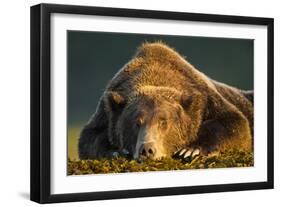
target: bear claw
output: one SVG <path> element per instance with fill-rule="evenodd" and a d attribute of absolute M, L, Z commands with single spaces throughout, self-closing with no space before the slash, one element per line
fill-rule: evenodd
<path fill-rule="evenodd" d="M 180 159 L 186 162 L 190 162 L 196 157 L 200 155 L 200 149 L 198 148 L 184 148 L 179 150 L 174 153 L 173 158 Z"/>
<path fill-rule="evenodd" d="M 113 158 L 116 158 L 120 156 L 120 153 L 118 152 L 113 152 L 112 155 Z"/>

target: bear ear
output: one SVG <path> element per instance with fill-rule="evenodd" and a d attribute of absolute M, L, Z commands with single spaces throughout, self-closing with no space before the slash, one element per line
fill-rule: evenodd
<path fill-rule="evenodd" d="M 112 110 L 116 110 L 122 108 L 126 103 L 126 101 L 124 97 L 117 92 L 111 91 L 112 92 L 108 92 L 108 97 L 109 103 L 112 109 Z"/>
<path fill-rule="evenodd" d="M 191 95 L 189 95 L 184 93 L 181 95 L 181 99 L 180 102 L 182 106 L 184 109 L 188 109 L 191 104 L 193 100 L 193 96 Z"/>

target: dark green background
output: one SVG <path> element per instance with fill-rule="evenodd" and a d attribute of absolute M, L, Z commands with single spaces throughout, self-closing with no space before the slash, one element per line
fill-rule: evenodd
<path fill-rule="evenodd" d="M 129 61 L 134 54 L 137 47 L 145 41 L 156 41 L 161 40 L 177 50 L 181 54 L 192 64 L 198 69 L 213 79 L 217 80 L 242 89 L 253 89 L 253 40 L 239 39 L 196 37 L 160 35 L 130 34 L 119 33 L 69 31 L 67 31 L 68 72 L 68 125 L 84 124 L 95 111 L 99 98 L 107 83 L 121 67 Z"/>

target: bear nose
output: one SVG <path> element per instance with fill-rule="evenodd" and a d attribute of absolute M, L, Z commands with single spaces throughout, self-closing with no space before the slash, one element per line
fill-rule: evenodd
<path fill-rule="evenodd" d="M 153 142 L 150 142 L 142 144 L 139 151 L 141 157 L 142 156 L 148 158 L 153 158 L 155 156 L 156 152 L 155 143 Z"/>

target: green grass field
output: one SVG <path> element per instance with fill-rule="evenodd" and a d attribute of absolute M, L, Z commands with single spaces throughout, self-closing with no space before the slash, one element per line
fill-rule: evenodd
<path fill-rule="evenodd" d="M 237 150 L 231 150 L 222 152 L 218 155 L 208 156 L 199 156 L 195 158 L 192 162 L 188 163 L 178 160 L 169 158 L 161 159 L 156 161 L 152 160 L 144 160 L 143 162 L 139 162 L 135 160 L 131 160 L 121 157 L 109 160 L 108 159 L 94 160 L 79 160 L 78 155 L 77 143 L 81 127 L 77 126 L 69 127 L 68 132 L 68 175 L 94 174 L 107 173 L 114 173 L 135 172 L 156 171 L 179 170 L 192 169 L 215 168 L 238 167 L 249 167 L 254 165 L 254 160 L 253 153 L 245 152 Z"/>

